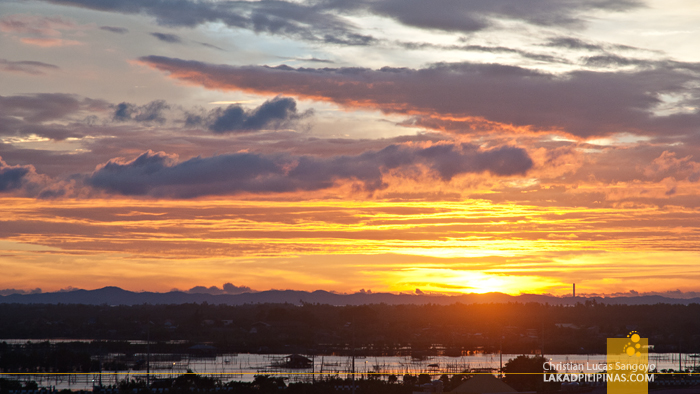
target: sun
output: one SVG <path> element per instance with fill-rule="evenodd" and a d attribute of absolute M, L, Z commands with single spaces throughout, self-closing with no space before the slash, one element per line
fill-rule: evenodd
<path fill-rule="evenodd" d="M 436 268 L 407 268 L 395 273 L 398 277 L 391 288 L 395 291 L 411 291 L 419 287 L 424 292 L 457 293 L 473 293 L 482 294 L 496 292 L 514 295 L 529 293 L 546 293 L 566 285 L 550 278 L 526 275 L 508 275 L 492 273 L 485 271 L 473 271 Z"/>

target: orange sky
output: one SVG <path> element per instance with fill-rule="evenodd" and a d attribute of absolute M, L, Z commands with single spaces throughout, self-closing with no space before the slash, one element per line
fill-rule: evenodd
<path fill-rule="evenodd" d="M 21 229 L 1 243 L 4 251 L 0 261 L 7 286 L 29 289 L 40 285 L 45 290 L 56 290 L 69 286 L 89 289 L 113 284 L 127 289 L 168 291 L 173 288 L 187 289 L 196 285 L 220 286 L 226 281 L 260 290 L 272 288 L 319 289 L 352 292 L 364 289 L 387 291 L 485 292 L 568 294 L 571 283 L 576 282 L 580 293 L 605 293 L 675 289 L 692 291 L 698 276 L 695 249 L 699 239 L 683 229 L 686 218 L 697 217 L 697 211 L 684 209 L 622 208 L 552 208 L 510 204 L 495 204 L 484 201 L 396 202 L 356 200 L 334 201 L 164 201 L 111 199 L 100 202 L 83 200 L 41 201 L 22 198 L 5 198 L 2 205 L 2 217 L 8 227 Z"/>

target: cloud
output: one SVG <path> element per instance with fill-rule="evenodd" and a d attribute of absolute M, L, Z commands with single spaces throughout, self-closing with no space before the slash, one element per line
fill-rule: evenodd
<path fill-rule="evenodd" d="M 581 27 L 586 23 L 581 15 L 587 12 L 600 10 L 621 12 L 641 7 L 643 3 L 637 0 L 444 0 L 437 7 L 420 0 L 366 0 L 348 1 L 334 0 L 270 1 L 250 2 L 246 1 L 204 2 L 185 0 L 177 2 L 124 0 L 117 2 L 107 2 L 96 0 L 46 0 L 52 3 L 127 14 L 145 14 L 155 17 L 160 25 L 193 27 L 210 22 L 219 22 L 231 27 L 248 29 L 256 32 L 295 37 L 300 39 L 345 45 L 368 45 L 378 42 L 375 38 L 357 32 L 357 28 L 347 16 L 372 15 L 389 18 L 405 25 L 423 29 L 468 33 L 485 29 L 494 25 L 494 20 L 503 19 L 519 20 L 538 25 L 550 26 Z"/>
<path fill-rule="evenodd" d="M 196 286 L 187 291 L 188 293 L 193 294 L 209 294 L 214 295 L 229 294 L 233 295 L 253 292 L 251 288 L 247 286 L 236 286 L 231 283 L 225 283 L 221 289 L 216 286 L 212 286 L 207 288 L 206 286 Z"/>
<path fill-rule="evenodd" d="M 42 289 L 38 288 L 30 290 L 26 290 L 10 288 L 11 289 L 1 289 L 0 292 L 0 296 L 5 296 L 15 294 L 38 294 L 42 293 Z"/>
<path fill-rule="evenodd" d="M 134 104 L 123 102 L 115 106 L 113 118 L 114 121 L 123 122 L 129 121 L 142 122 L 149 122 L 164 123 L 166 119 L 163 114 L 163 112 L 171 107 L 163 100 L 156 100 L 147 104 L 139 106 Z"/>
<path fill-rule="evenodd" d="M 0 19 L 0 31 L 7 32 L 25 34 L 36 36 L 50 36 L 57 37 L 62 35 L 61 30 L 73 30 L 78 29 L 78 25 L 69 19 L 65 19 L 59 16 L 53 17 L 42 17 L 31 15 L 9 15 Z"/>
<path fill-rule="evenodd" d="M 211 89 L 244 91 L 265 94 L 282 94 L 304 98 L 329 101 L 348 108 L 376 109 L 389 113 L 412 115 L 416 124 L 457 133 L 494 130 L 500 128 L 564 132 L 583 137 L 607 135 L 621 132 L 652 135 L 691 135 L 696 133 L 696 126 L 700 121 L 700 112 L 695 104 L 700 100 L 700 94 L 692 85 L 700 81 L 692 64 L 657 63 L 654 67 L 635 71 L 611 72 L 575 71 L 558 75 L 512 66 L 466 63 L 439 63 L 420 69 L 385 67 L 377 70 L 364 68 L 294 68 L 284 65 L 275 67 L 218 65 L 157 56 L 150 56 L 139 59 L 144 64 L 167 73 L 172 77 Z M 663 104 L 663 97 L 669 95 L 680 97 L 673 105 L 677 108 L 696 108 L 690 112 L 675 112 L 665 116 L 655 114 L 656 108 Z"/>
<path fill-rule="evenodd" d="M 311 58 L 294 58 L 294 60 L 307 62 L 322 63 L 336 63 L 332 60 L 326 59 L 321 59 L 313 57 L 309 57 Z"/>
<path fill-rule="evenodd" d="M 631 58 L 612 54 L 606 54 L 604 55 L 591 56 L 582 59 L 587 66 L 602 67 L 614 67 L 637 66 L 648 66 L 654 64 L 648 60 Z"/>
<path fill-rule="evenodd" d="M 9 61 L 5 59 L 0 59 L 0 70 L 8 72 L 15 72 L 28 74 L 33 75 L 42 75 L 49 71 L 57 70 L 60 68 L 58 66 L 51 64 L 35 61 Z"/>
<path fill-rule="evenodd" d="M 466 33 L 482 30 L 492 26 L 494 19 L 511 19 L 523 21 L 538 25 L 552 26 L 580 27 L 585 23 L 580 14 L 592 10 L 625 11 L 641 6 L 640 1 L 614 0 L 599 1 L 595 0 L 573 1 L 541 0 L 442 0 L 438 8 L 420 0 L 364 0 L 349 2 L 338 0 L 328 0 L 319 2 L 326 9 L 332 9 L 340 12 L 359 13 L 368 13 L 393 19 L 405 25 L 426 29 Z"/>
<path fill-rule="evenodd" d="M 604 46 L 597 44 L 590 43 L 577 38 L 571 37 L 553 37 L 545 44 L 546 46 L 563 48 L 570 49 L 586 50 L 593 51 L 602 51 L 606 48 Z"/>
<path fill-rule="evenodd" d="M 25 37 L 20 39 L 20 41 L 26 44 L 38 46 L 43 47 L 58 47 L 78 45 L 82 45 L 82 43 L 78 41 L 72 40 L 67 40 L 58 38 L 36 37 Z"/>
<path fill-rule="evenodd" d="M 26 175 L 30 172 L 30 168 L 21 166 L 9 166 L 4 162 L 0 161 L 0 192 L 6 192 L 11 190 L 20 188 Z"/>
<path fill-rule="evenodd" d="M 81 43 L 77 41 L 62 38 L 63 32 L 68 31 L 81 30 L 83 27 L 70 20 L 59 17 L 42 17 L 31 15 L 9 15 L 0 19 L 0 31 L 20 37 L 20 41 L 27 44 L 45 47 L 80 45 Z"/>
<path fill-rule="evenodd" d="M 97 129 L 86 130 L 86 124 L 76 124 L 76 122 L 83 122 L 86 117 L 99 113 L 106 112 L 110 106 L 106 101 L 84 98 L 75 95 L 56 93 L 44 93 L 40 94 L 9 96 L 0 96 L 0 136 L 9 136 L 22 137 L 31 135 L 58 140 L 63 140 L 70 137 L 78 137 L 87 133 L 94 135 L 98 133 Z"/>
<path fill-rule="evenodd" d="M 8 192 L 20 189 L 32 182 L 36 175 L 36 173 L 33 166 L 29 165 L 25 166 L 15 165 L 17 166 L 11 166 L 4 162 L 0 156 L 0 193 Z"/>
<path fill-rule="evenodd" d="M 93 105 L 98 105 L 101 101 L 86 99 L 82 100 L 77 96 L 68 94 L 54 93 L 45 93 L 41 94 L 10 96 L 0 96 L 0 116 L 17 117 L 30 122 L 43 122 L 62 119 L 69 115 L 77 112 Z"/>
<path fill-rule="evenodd" d="M 664 151 L 660 156 L 653 160 L 651 164 L 644 169 L 644 175 L 657 181 L 670 177 L 680 180 L 686 179 L 691 182 L 697 182 L 700 178 L 700 163 L 693 161 L 690 155 L 679 159 L 675 152 Z M 676 194 L 675 186 L 669 194 L 667 195 Z"/>
<path fill-rule="evenodd" d="M 211 22 L 224 23 L 227 27 L 248 29 L 255 32 L 278 35 L 311 41 L 348 45 L 367 45 L 375 42 L 373 37 L 357 33 L 353 23 L 317 5 L 283 1 L 273 1 L 251 2 L 245 1 L 205 2 L 184 0 L 179 2 L 127 0 L 115 2 L 107 2 L 96 0 L 49 0 L 51 3 L 126 14 L 145 14 L 154 17 L 160 25 L 174 27 L 192 27 Z"/>
<path fill-rule="evenodd" d="M 130 161 L 114 159 L 100 166 L 86 179 L 86 183 L 95 188 L 122 195 L 141 195 L 188 198 L 210 195 L 226 195 L 242 193 L 279 193 L 303 190 L 310 191 L 331 188 L 341 181 L 358 183 L 358 189 L 370 193 L 388 187 L 383 178 L 383 172 L 394 170 L 398 171 L 421 167 L 440 180 L 448 182 L 457 175 L 468 173 L 482 173 L 487 171 L 496 176 L 523 175 L 534 165 L 527 152 L 520 148 L 507 146 L 489 150 L 481 150 L 475 146 L 467 144 L 441 144 L 424 148 L 404 145 L 391 145 L 378 151 L 368 151 L 355 156 L 342 156 L 322 157 L 279 154 L 235 153 L 204 158 L 198 157 L 180 162 L 176 156 L 149 151 Z"/>
<path fill-rule="evenodd" d="M 217 108 L 204 115 L 189 114 L 186 119 L 186 126 L 195 126 L 204 125 L 210 130 L 219 134 L 248 132 L 257 130 L 281 127 L 311 115 L 311 110 L 301 113 L 297 111 L 295 99 L 286 97 L 277 97 L 265 102 L 257 108 L 247 111 L 239 105 L 230 105 L 225 108 Z"/>
<path fill-rule="evenodd" d="M 103 30 L 114 33 L 119 34 L 125 34 L 129 32 L 130 31 L 126 28 L 121 27 L 105 26 L 101 26 L 100 29 Z"/>
<path fill-rule="evenodd" d="M 201 45 L 205 47 L 212 48 L 210 49 L 215 49 L 220 51 L 224 51 L 224 49 L 215 45 L 203 42 L 197 42 Z"/>
<path fill-rule="evenodd" d="M 178 36 L 174 34 L 162 33 L 156 32 L 152 32 L 151 35 L 161 41 L 169 43 L 182 43 L 182 39 Z"/>
<path fill-rule="evenodd" d="M 568 60 L 558 57 L 546 54 L 535 53 L 521 49 L 499 46 L 467 45 L 462 44 L 452 45 L 438 44 L 422 42 L 416 42 L 396 41 L 395 44 L 410 50 L 433 49 L 443 50 L 477 52 L 485 53 L 508 54 L 516 54 L 526 58 L 544 62 L 561 63 L 570 63 Z"/>
<path fill-rule="evenodd" d="M 223 291 L 228 294 L 237 294 L 253 292 L 251 288 L 247 286 L 236 286 L 231 283 L 225 283 L 223 286 Z"/>

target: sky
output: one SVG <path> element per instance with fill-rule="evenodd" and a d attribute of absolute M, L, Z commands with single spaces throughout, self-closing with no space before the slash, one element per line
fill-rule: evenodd
<path fill-rule="evenodd" d="M 166 291 L 233 284 L 232 289 L 277 289 L 457 294 L 494 292 L 569 295 L 574 282 L 580 295 L 700 292 L 700 65 L 700 3 L 690 0 L 267 0 L 260 1 L 136 0 L 3 0 L 0 9 L 0 288 L 26 292 L 116 286 L 135 291 Z"/>

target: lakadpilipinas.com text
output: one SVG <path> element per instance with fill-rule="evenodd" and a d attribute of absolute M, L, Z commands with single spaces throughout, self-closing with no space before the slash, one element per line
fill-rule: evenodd
<path fill-rule="evenodd" d="M 577 382 L 581 383 L 586 382 L 654 382 L 654 374 L 649 372 L 655 370 L 655 364 L 639 364 L 633 363 L 627 364 L 618 362 L 614 364 L 596 363 L 592 364 L 586 363 L 557 363 L 545 362 L 543 367 L 545 371 L 551 371 L 551 373 L 544 372 L 543 377 L 545 382 Z M 566 373 L 557 373 L 562 370 L 566 370 Z"/>

